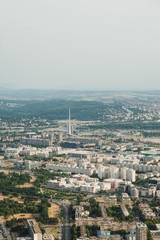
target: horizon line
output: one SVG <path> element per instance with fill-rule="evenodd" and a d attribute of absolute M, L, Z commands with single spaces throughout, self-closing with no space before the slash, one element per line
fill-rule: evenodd
<path fill-rule="evenodd" d="M 27 90 L 28 91 L 37 91 L 35 90 L 40 91 L 62 91 L 69 92 L 67 91 L 74 92 L 76 91 L 81 92 L 146 92 L 151 91 L 156 92 L 160 91 L 160 89 L 156 90 L 158 89 L 118 89 L 120 90 L 116 89 L 108 89 L 104 90 L 103 88 L 103 90 L 99 89 L 100 90 L 86 89 L 53 89 L 55 88 L 51 89 L 45 88 L 47 89 L 41 88 L 14 88 L 0 87 L 0 91 L 2 90 L 19 91 Z"/>

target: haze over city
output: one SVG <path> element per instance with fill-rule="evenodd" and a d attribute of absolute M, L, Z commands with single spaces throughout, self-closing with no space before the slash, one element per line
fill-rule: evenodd
<path fill-rule="evenodd" d="M 160 3 L 156 0 L 136 0 L 132 1 L 124 0 L 116 0 L 112 1 L 106 0 L 58 1 L 48 0 L 44 1 L 40 0 L 30 0 L 26 1 L 16 0 L 1 0 L 0 9 L 0 86 L 8 88 L 27 88 L 77 90 L 137 90 L 160 89 L 160 70 L 159 66 L 160 50 Z"/>
<path fill-rule="evenodd" d="M 160 69 L 159 65 L 160 55 L 160 2 L 156 0 L 27 0 L 0 0 L 0 240 L 160 240 L 160 80 Z"/>

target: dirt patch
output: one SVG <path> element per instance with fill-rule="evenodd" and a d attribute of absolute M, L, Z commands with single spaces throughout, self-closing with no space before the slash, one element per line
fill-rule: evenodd
<path fill-rule="evenodd" d="M 1 167 L 6 168 L 13 168 L 14 166 L 13 162 L 11 162 L 5 163 L 7 162 L 3 163 L 2 162 Z"/>
<path fill-rule="evenodd" d="M 20 203 L 24 203 L 25 202 L 21 199 L 17 197 L 14 197 L 10 198 L 10 196 L 4 196 L 0 194 L 0 201 L 8 198 L 9 199 L 16 201 Z"/>
<path fill-rule="evenodd" d="M 22 185 L 18 185 L 15 187 L 23 188 L 27 188 L 34 187 L 32 183 L 26 183 Z"/>
<path fill-rule="evenodd" d="M 32 176 L 30 181 L 31 183 L 35 181 L 37 178 L 34 176 Z"/>
<path fill-rule="evenodd" d="M 0 172 L 2 172 L 6 174 L 6 175 L 10 174 L 8 173 L 12 171 L 0 169 Z"/>
<path fill-rule="evenodd" d="M 13 216 L 9 216 L 7 220 L 11 220 L 13 218 L 19 219 L 24 218 L 28 219 L 29 218 L 34 218 L 39 217 L 39 214 L 35 214 L 25 213 L 22 213 L 18 214 L 14 214 Z"/>
<path fill-rule="evenodd" d="M 25 201 L 20 198 L 15 197 L 11 198 L 11 199 L 20 203 L 25 203 L 23 202 Z"/>
<path fill-rule="evenodd" d="M 4 200 L 5 199 L 10 197 L 6 196 L 0 195 L 0 201 Z"/>
<path fill-rule="evenodd" d="M 97 197 L 96 200 L 98 202 L 104 202 L 104 199 L 101 197 Z"/>
<path fill-rule="evenodd" d="M 50 218 L 59 218 L 60 214 L 60 207 L 57 205 L 52 203 L 50 208 L 48 208 L 48 214 Z"/>

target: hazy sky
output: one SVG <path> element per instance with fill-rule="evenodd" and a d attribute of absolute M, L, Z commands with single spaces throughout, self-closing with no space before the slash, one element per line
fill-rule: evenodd
<path fill-rule="evenodd" d="M 151 89 L 160 89 L 160 0 L 0 0 L 0 86 L 14 88 L 76 89 L 85 90 L 105 90 Z"/>

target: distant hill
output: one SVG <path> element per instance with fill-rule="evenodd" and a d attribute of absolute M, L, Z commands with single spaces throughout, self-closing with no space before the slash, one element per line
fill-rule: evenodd
<path fill-rule="evenodd" d="M 40 100 L 58 99 L 77 100 L 88 100 L 97 99 L 102 96 L 112 96 L 114 92 L 108 91 L 103 92 L 93 91 L 79 91 L 59 90 L 50 90 L 30 89 L 22 89 L 16 90 L 12 89 L 0 88 L 0 98 L 10 99 L 23 99 L 35 100 L 33 99 Z"/>
<path fill-rule="evenodd" d="M 143 97 L 148 96 L 153 96 L 160 97 L 160 90 L 154 91 L 77 91 L 53 90 L 27 89 L 13 90 L 15 89 L 0 88 L 0 99 L 9 99 L 38 100 L 45 100 L 58 99 L 73 100 L 77 100 L 82 101 L 80 100 L 87 101 L 87 100 L 94 101 L 104 101 L 109 98 L 116 97 L 114 98 L 121 97 L 126 97 L 139 96 Z"/>
<path fill-rule="evenodd" d="M 150 101 L 151 98 L 155 99 L 159 101 L 160 91 L 150 91 L 146 92 L 142 91 L 127 92 L 106 91 L 102 92 L 98 91 L 97 92 L 89 91 L 65 91 L 43 90 L 20 90 L 0 89 L 0 117 L 39 117 L 48 119 L 59 120 L 68 119 L 68 109 L 71 108 L 72 119 L 82 120 L 86 121 L 95 120 L 104 120 L 104 116 L 111 115 L 115 115 L 119 112 L 126 114 L 125 110 L 123 107 L 128 101 L 129 97 L 131 102 L 132 102 L 135 98 L 137 102 L 142 101 Z M 141 111 L 133 108 L 132 111 L 136 114 Z"/>
<path fill-rule="evenodd" d="M 28 101 L 8 100 L 4 100 L 0 102 L 1 105 L 0 110 L 0 116 L 3 117 L 39 117 L 48 119 L 52 120 L 59 120 L 68 119 L 68 112 L 70 107 L 71 109 L 71 113 L 72 119 L 83 120 L 96 120 L 100 119 L 103 114 L 104 108 L 104 104 L 100 102 L 92 101 L 76 101 L 60 100 L 56 100 L 34 101 Z"/>

